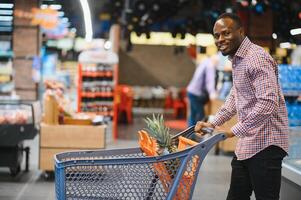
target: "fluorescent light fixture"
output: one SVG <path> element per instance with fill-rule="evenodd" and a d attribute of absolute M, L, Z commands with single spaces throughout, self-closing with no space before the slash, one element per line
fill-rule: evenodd
<path fill-rule="evenodd" d="M 214 44 L 214 39 L 212 35 L 213 34 L 204 34 L 200 33 L 195 36 L 194 36 L 190 34 L 185 34 L 185 39 L 180 39 L 179 37 L 173 38 L 171 34 L 172 33 L 164 32 L 151 32 L 150 35 L 151 37 L 148 39 L 145 34 L 140 35 L 142 36 L 137 36 L 136 32 L 132 32 L 130 38 L 132 43 L 135 44 L 154 45 L 158 45 L 175 46 L 173 45 L 182 46 L 187 46 L 191 44 L 195 44 L 199 46 L 206 46 L 206 47 L 215 45 Z"/>
<path fill-rule="evenodd" d="M 13 8 L 15 6 L 11 3 L 0 3 L 0 8 L 9 9 Z"/>
<path fill-rule="evenodd" d="M 280 43 L 280 48 L 291 48 L 292 45 L 290 44 L 292 43 L 286 42 L 282 43 Z"/>
<path fill-rule="evenodd" d="M 13 17 L 11 16 L 0 16 L 0 21 L 12 21 L 13 19 Z"/>
<path fill-rule="evenodd" d="M 59 10 L 63 7 L 59 4 L 53 4 L 48 6 L 50 7 L 50 8 L 55 10 Z"/>
<path fill-rule="evenodd" d="M 277 39 L 277 34 L 275 33 L 273 33 L 272 36 L 273 39 Z"/>
<path fill-rule="evenodd" d="M 13 10 L 0 10 L 0 15 L 12 15 L 13 14 Z"/>
<path fill-rule="evenodd" d="M 233 9 L 229 7 L 225 9 L 226 13 L 233 13 Z"/>
<path fill-rule="evenodd" d="M 290 32 L 291 35 L 296 35 L 301 34 L 301 28 L 297 28 L 295 29 L 291 29 Z"/>
<path fill-rule="evenodd" d="M 87 41 L 91 41 L 93 37 L 93 32 L 92 28 L 91 15 L 89 5 L 87 0 L 80 0 L 80 1 L 82 8 L 84 16 L 85 26 L 85 33 L 86 31 L 85 40 Z"/>

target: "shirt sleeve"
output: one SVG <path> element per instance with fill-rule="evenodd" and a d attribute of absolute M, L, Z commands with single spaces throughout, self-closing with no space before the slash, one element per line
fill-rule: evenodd
<path fill-rule="evenodd" d="M 216 71 L 214 66 L 210 65 L 208 67 L 207 65 L 206 72 L 206 81 L 205 79 L 206 83 L 206 88 L 208 92 L 210 97 L 214 97 L 216 96 L 215 81 Z"/>
<path fill-rule="evenodd" d="M 268 120 L 269 120 L 272 115 L 278 107 L 278 98 L 279 98 L 277 77 L 275 71 L 276 64 L 270 59 L 272 58 L 262 57 L 257 60 L 254 65 L 250 66 L 249 74 L 253 83 L 255 91 L 255 98 L 256 96 L 255 104 L 250 113 L 236 124 L 232 128 L 232 132 L 238 137 L 242 137 L 249 136 L 253 135 L 257 133 L 257 128 L 264 124 Z"/>
<path fill-rule="evenodd" d="M 219 110 L 215 116 L 215 117 L 211 123 L 215 126 L 219 126 L 223 124 L 227 121 L 231 119 L 236 113 L 235 98 L 235 91 L 234 87 L 232 87 L 228 96 L 224 104 Z"/>

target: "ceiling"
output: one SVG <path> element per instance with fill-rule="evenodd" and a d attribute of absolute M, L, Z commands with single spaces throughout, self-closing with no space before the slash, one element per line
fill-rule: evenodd
<path fill-rule="evenodd" d="M 124 35 L 133 31 L 139 34 L 144 33 L 148 34 L 151 31 L 160 31 L 171 32 L 174 36 L 178 34 L 190 33 L 195 34 L 201 32 L 211 32 L 214 21 L 218 15 L 226 11 L 236 12 L 238 10 L 246 10 L 260 15 L 265 12 L 268 7 L 274 12 L 274 31 L 280 37 L 287 39 L 294 39 L 297 43 L 301 43 L 300 39 L 296 39 L 290 35 L 290 29 L 295 28 L 301 28 L 301 0 L 294 0 L 289 3 L 285 0 L 212 0 L 118 0 L 88 0 L 89 5 L 91 12 L 92 25 L 94 38 L 104 37 L 108 37 L 108 31 L 111 24 L 118 23 L 122 25 Z M 60 12 L 65 12 L 61 17 L 68 21 L 68 28 L 75 28 L 78 36 L 85 36 L 85 26 L 83 12 L 81 7 L 80 0 L 41 0 L 39 5 L 48 4 L 46 5 L 57 4 L 61 4 Z M 3 21 L 3 16 L 0 16 L 0 36 L 3 35 L 2 24 L 7 24 L 8 22 Z M 1 3 L 10 2 L 14 2 L 14 0 L 1 0 Z M 4 27 L 12 30 L 12 25 Z"/>
<path fill-rule="evenodd" d="M 88 0 L 91 10 L 94 38 L 107 36 L 109 27 L 113 23 L 118 23 L 122 25 L 125 33 L 134 31 L 139 34 L 151 31 L 164 31 L 173 33 L 173 35 L 179 34 L 190 33 L 195 34 L 199 32 L 211 32 L 213 24 L 218 15 L 226 11 L 230 11 L 235 12 L 241 9 L 249 10 L 259 15 L 265 12 L 268 7 L 274 12 L 274 31 L 281 37 L 287 38 L 291 37 L 289 31 L 293 28 L 301 28 L 301 0 L 296 0 L 288 4 L 286 0 L 221 0 L 129 0 Z M 62 4 L 62 8 L 66 15 L 69 19 L 71 27 L 75 27 L 78 35 L 83 36 L 85 33 L 82 8 L 78 0 L 43 0 L 42 3 L 57 3 Z"/>

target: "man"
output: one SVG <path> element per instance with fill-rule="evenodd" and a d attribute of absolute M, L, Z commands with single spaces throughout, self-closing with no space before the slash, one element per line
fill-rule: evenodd
<path fill-rule="evenodd" d="M 225 103 L 220 109 L 211 123 L 198 122 L 194 130 L 202 134 L 201 127 L 210 127 L 215 128 L 232 118 L 237 112 L 238 118 L 238 123 L 229 130 L 218 130 L 224 132 L 228 138 L 235 136 L 239 138 L 236 146 L 235 155 L 231 163 L 232 169 L 231 182 L 227 200 L 249 200 L 253 190 L 257 200 L 274 200 L 279 199 L 279 195 L 281 180 L 281 164 L 288 151 L 288 121 L 284 98 L 278 83 L 278 77 L 277 64 L 267 52 L 262 48 L 254 44 L 245 36 L 241 21 L 237 15 L 226 13 L 218 17 L 213 29 L 214 36 L 216 45 L 223 55 L 227 55 L 232 62 L 233 72 L 233 86 L 229 95 Z"/>
<path fill-rule="evenodd" d="M 216 64 L 217 66 L 218 60 L 217 55 L 204 59 L 199 65 L 198 65 L 190 82 L 187 88 L 187 94 L 189 101 L 189 108 L 188 126 L 195 125 L 197 121 L 203 120 L 205 116 L 204 109 L 205 104 L 208 102 L 209 98 L 212 99 L 216 97 L 215 84 Z"/>

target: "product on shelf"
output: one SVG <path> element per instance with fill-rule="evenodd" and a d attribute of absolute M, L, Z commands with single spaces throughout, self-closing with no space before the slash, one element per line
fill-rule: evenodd
<path fill-rule="evenodd" d="M 87 113 L 93 113 L 104 118 L 108 125 L 108 130 L 112 128 L 114 138 L 118 137 L 117 136 L 117 108 L 115 100 L 115 87 L 117 83 L 117 69 L 118 57 L 115 53 L 108 51 L 94 51 L 84 51 L 79 55 L 78 82 L 78 107 L 77 111 Z M 99 120 L 95 120 L 97 124 Z"/>
<path fill-rule="evenodd" d="M 284 95 L 289 96 L 299 96 L 301 93 L 301 66 L 292 65 L 288 65 L 282 64 L 283 65 L 279 65 L 278 69 L 279 73 L 279 79 L 281 87 L 284 93 Z"/>
<path fill-rule="evenodd" d="M 1 60 L 0 63 L 0 94 L 9 94 L 14 90 L 13 75 L 13 71 L 12 62 L 10 58 L 6 58 L 5 60 Z"/>
<path fill-rule="evenodd" d="M 81 78 L 80 76 L 81 86 L 82 86 L 80 92 L 79 110 L 85 112 L 91 112 L 96 113 L 100 115 L 108 116 L 112 118 L 114 114 L 113 106 L 114 94 L 113 67 L 109 65 L 102 64 L 101 62 L 97 64 L 82 64 L 81 71 Z"/>

